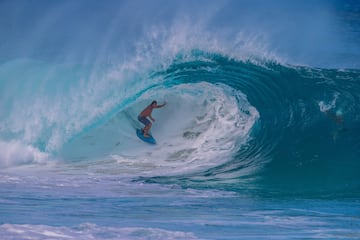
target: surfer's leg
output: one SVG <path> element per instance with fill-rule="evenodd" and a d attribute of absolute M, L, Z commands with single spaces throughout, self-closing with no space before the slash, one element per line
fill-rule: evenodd
<path fill-rule="evenodd" d="M 149 137 L 148 132 L 151 126 L 151 123 L 146 117 L 138 116 L 138 120 L 146 126 L 140 130 L 142 130 L 142 134 L 146 137 Z"/>
<path fill-rule="evenodd" d="M 144 133 L 143 133 L 145 137 L 149 137 L 148 133 L 152 125 L 150 121 L 149 122 L 146 126 L 145 126 L 143 130 L 144 130 Z"/>

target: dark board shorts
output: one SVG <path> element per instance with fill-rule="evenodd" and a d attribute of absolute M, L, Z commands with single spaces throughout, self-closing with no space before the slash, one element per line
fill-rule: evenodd
<path fill-rule="evenodd" d="M 146 126 L 150 124 L 151 123 L 147 118 L 142 116 L 138 116 L 138 120 Z"/>

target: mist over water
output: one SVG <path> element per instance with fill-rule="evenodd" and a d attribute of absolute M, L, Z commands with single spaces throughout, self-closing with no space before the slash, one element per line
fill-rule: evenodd
<path fill-rule="evenodd" d="M 235 55 L 234 57 L 247 57 L 249 53 L 257 57 L 274 57 L 276 61 L 282 59 L 289 63 L 293 63 L 325 67 L 357 67 L 358 47 L 359 5 L 356 1 L 305 1 L 298 3 L 283 1 L 172 1 L 154 1 L 150 3 L 139 1 L 108 1 L 104 4 L 96 1 L 67 1 L 55 2 L 41 1 L 36 4 L 25 1 L 2 1 L 1 8 L 2 21 L 1 60 L 6 61 L 10 58 L 34 57 L 49 60 L 55 60 L 98 63 L 110 62 L 115 63 L 129 61 L 137 51 L 146 51 L 139 55 L 150 54 L 149 50 L 153 50 L 159 55 L 161 50 L 169 52 L 196 48 L 207 49 L 211 46 Z"/>

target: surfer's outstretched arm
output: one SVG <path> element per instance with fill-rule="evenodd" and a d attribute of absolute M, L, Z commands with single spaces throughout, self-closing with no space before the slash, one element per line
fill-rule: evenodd
<path fill-rule="evenodd" d="M 156 105 L 156 108 L 160 108 L 165 106 L 167 104 L 166 100 L 164 103 L 160 105 Z"/>

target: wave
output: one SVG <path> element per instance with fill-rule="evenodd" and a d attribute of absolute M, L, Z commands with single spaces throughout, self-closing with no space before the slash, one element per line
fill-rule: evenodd
<path fill-rule="evenodd" d="M 64 82 L 58 83 L 56 78 L 63 77 L 61 68 L 27 61 L 14 62 L 2 67 L 2 76 L 15 72 L 6 70 L 25 66 L 33 70 L 36 63 L 43 78 L 55 76 L 54 80 L 17 89 L 14 80 L 11 85 L 20 95 L 8 97 L 2 107 L 9 112 L 2 115 L 1 128 L 2 146 L 7 149 L 2 154 L 2 165 L 20 164 L 46 161 L 49 157 L 71 162 L 75 164 L 96 165 L 110 164 L 108 170 L 98 167 L 103 171 L 135 177 L 140 176 L 143 181 L 174 183 L 187 186 L 224 188 L 233 190 L 257 188 L 284 189 L 303 191 L 319 190 L 340 191 L 344 189 L 358 189 L 359 181 L 357 175 L 359 151 L 359 94 L 359 70 L 323 69 L 287 66 L 271 61 L 257 62 L 237 60 L 219 54 L 194 50 L 185 55 L 180 53 L 168 66 L 145 73 L 127 74 L 127 81 L 119 81 L 119 68 L 105 67 L 90 74 L 87 67 L 66 69 L 66 78 L 77 78 L 79 73 L 89 78 L 86 88 L 81 80 L 74 85 Z M 159 143 L 156 147 L 146 146 L 135 137 L 135 128 L 142 125 L 135 120 L 139 111 L 154 99 L 167 100 L 168 106 L 153 113 L 157 120 L 152 129 Z M 14 151 L 20 155 L 14 158 Z M 16 76 L 8 79 L 21 79 Z"/>
<path fill-rule="evenodd" d="M 356 172 L 359 166 L 357 159 L 360 155 L 359 148 L 358 126 L 359 118 L 358 110 L 359 96 L 359 70 L 325 69 L 286 66 L 273 62 L 265 62 L 261 65 L 248 62 L 239 62 L 216 55 L 216 66 L 220 66 L 215 73 L 211 73 L 210 81 L 225 83 L 229 86 L 241 90 L 246 95 L 249 102 L 259 114 L 259 118 L 253 127 L 251 134 L 252 138 L 238 150 L 226 164 L 222 164 L 201 173 L 179 178 L 157 178 L 145 179 L 150 182 L 171 182 L 180 183 L 186 186 L 208 187 L 210 182 L 217 187 L 235 191 L 247 189 L 256 189 L 270 193 L 284 192 L 291 193 L 308 193 L 312 196 L 316 193 L 326 195 L 355 195 L 359 193 L 359 179 Z M 352 193 L 345 193 L 344 189 L 351 189 Z M 183 71 L 188 71 L 187 67 L 183 67 Z M 201 76 L 208 75 L 200 71 Z M 192 73 L 190 82 L 194 79 Z"/>
<path fill-rule="evenodd" d="M 120 174 L 152 182 L 176 183 L 183 186 L 224 188 L 232 190 L 259 189 L 301 191 L 329 189 L 327 192 L 360 189 L 357 175 L 359 152 L 359 99 L 358 40 L 358 13 L 353 2 L 312 3 L 290 4 L 257 4 L 244 1 L 210 2 L 205 5 L 201 2 L 191 4 L 178 2 L 164 5 L 165 11 L 157 16 L 152 13 L 165 3 L 158 1 L 140 7 L 130 1 L 100 5 L 92 0 L 85 10 L 82 1 L 18 6 L 10 1 L 0 3 L 3 22 L 0 66 L 0 167 L 10 167 L 29 164 L 46 164 L 53 161 L 86 167 L 92 166 L 105 173 Z M 152 131 L 159 143 L 155 148 L 145 145 L 134 136 L 135 128 L 141 126 L 136 119 L 138 112 L 154 99 L 169 102 L 168 106 L 155 112 L 156 121 Z M 288 20 L 295 6 L 299 14 Z"/>

